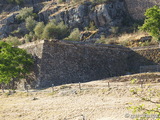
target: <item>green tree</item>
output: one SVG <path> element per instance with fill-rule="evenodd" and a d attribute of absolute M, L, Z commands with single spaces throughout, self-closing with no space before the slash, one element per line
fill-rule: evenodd
<path fill-rule="evenodd" d="M 154 7 L 147 9 L 145 13 L 146 18 L 143 25 L 139 28 L 142 30 L 148 32 L 151 36 L 155 37 L 159 42 L 160 40 L 160 8 L 158 6 L 154 6 Z"/>
<path fill-rule="evenodd" d="M 49 39 L 55 38 L 58 39 L 62 39 L 66 37 L 67 36 L 69 32 L 68 31 L 68 27 L 66 25 L 65 26 L 63 22 L 57 24 L 54 20 L 50 22 L 45 26 L 42 36 L 44 37 L 42 38 Z"/>
<path fill-rule="evenodd" d="M 19 37 L 8 36 L 10 37 L 5 38 L 5 42 L 13 46 L 17 46 L 21 44 L 22 44 L 18 38 Z"/>
<path fill-rule="evenodd" d="M 15 4 L 19 5 L 23 3 L 25 1 L 23 0 L 7 0 L 7 2 L 11 4 Z"/>
<path fill-rule="evenodd" d="M 38 22 L 34 30 L 35 34 L 38 38 L 42 38 L 42 34 L 44 30 L 45 26 L 43 22 Z"/>
<path fill-rule="evenodd" d="M 29 30 L 29 32 L 33 32 L 35 27 L 37 23 L 36 19 L 35 21 L 34 18 L 31 16 L 30 16 L 26 18 L 25 22 L 27 30 Z"/>
<path fill-rule="evenodd" d="M 78 28 L 75 28 L 70 34 L 68 38 L 65 39 L 67 40 L 76 41 L 80 41 L 80 32 Z"/>
<path fill-rule="evenodd" d="M 25 21 L 27 17 L 31 16 L 35 18 L 37 16 L 36 13 L 33 13 L 33 8 L 32 7 L 28 8 L 29 7 L 25 7 L 20 10 L 18 15 L 16 15 L 16 19 L 20 21 Z"/>
<path fill-rule="evenodd" d="M 25 78 L 26 75 L 30 72 L 32 64 L 33 64 L 33 60 L 30 54 L 26 54 L 28 53 L 24 50 L 16 47 L 12 47 L 12 46 L 4 42 L 0 42 L 0 84 L 5 83 L 3 84 L 8 84 L 12 82 L 12 89 L 14 89 L 14 83 L 15 81 L 20 79 L 21 78 Z"/>

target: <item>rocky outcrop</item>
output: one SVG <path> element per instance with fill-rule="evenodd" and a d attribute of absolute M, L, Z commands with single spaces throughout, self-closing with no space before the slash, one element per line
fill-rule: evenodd
<path fill-rule="evenodd" d="M 123 25 L 124 21 L 129 18 L 129 17 L 124 0 L 117 0 L 115 1 L 102 4 L 94 4 L 90 2 L 83 2 L 85 3 L 77 6 L 61 6 L 54 3 L 54 2 L 49 4 L 38 14 L 40 22 L 41 21 L 45 21 L 46 23 L 54 19 L 58 22 L 63 22 L 71 28 L 71 29 L 78 28 L 83 31 L 85 27 L 89 27 L 90 23 L 93 23 L 98 30 L 98 31 L 95 36 L 95 38 L 100 38 L 101 34 L 109 35 L 111 33 L 110 29 L 113 27 L 118 27 L 122 25 Z"/>
<path fill-rule="evenodd" d="M 160 0 L 125 0 L 127 8 L 131 17 L 136 20 L 143 20 L 144 18 L 144 14 L 146 10 L 147 9 L 154 6 L 155 5 L 160 5 Z"/>
<path fill-rule="evenodd" d="M 6 37 L 14 30 L 16 30 L 14 29 L 18 26 L 14 23 L 16 23 L 15 20 L 16 22 L 15 17 L 18 13 L 14 13 L 12 14 L 11 14 L 1 20 L 0 21 L 0 26 L 1 24 L 0 31 L 0 38 L 2 38 Z"/>
<path fill-rule="evenodd" d="M 122 0 L 119 0 L 105 4 L 95 5 L 89 2 L 85 2 L 85 3 L 76 7 L 74 7 L 67 9 L 67 8 L 61 11 L 62 12 L 56 12 L 60 10 L 60 6 L 58 6 L 55 8 L 48 10 L 44 11 L 39 14 L 40 20 L 45 21 L 51 20 L 54 19 L 59 22 L 63 21 L 66 24 L 71 28 L 78 28 L 83 29 L 83 28 L 88 26 L 91 21 L 92 21 L 95 23 L 96 27 L 104 27 L 119 26 L 121 25 L 123 20 L 129 15 L 127 15 L 127 11 L 125 6 L 125 2 Z"/>
<path fill-rule="evenodd" d="M 50 0 L 23 0 L 23 4 L 28 4 L 33 5 L 38 3 L 48 1 L 52 1 Z M 10 4 L 6 1 L 8 0 L 1 0 L 0 3 L 1 4 Z"/>

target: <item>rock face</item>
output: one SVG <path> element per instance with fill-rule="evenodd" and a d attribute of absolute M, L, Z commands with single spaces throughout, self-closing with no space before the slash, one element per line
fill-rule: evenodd
<path fill-rule="evenodd" d="M 62 21 L 72 29 L 77 28 L 81 29 L 79 30 L 84 30 L 85 27 L 89 27 L 90 23 L 93 23 L 98 30 L 98 32 L 94 35 L 95 39 L 100 38 L 101 35 L 109 36 L 112 32 L 112 28 L 115 27 L 117 28 L 129 23 L 131 17 L 138 20 L 144 18 L 144 13 L 146 9 L 153 6 L 154 5 L 160 5 L 160 1 L 158 0 L 153 0 L 155 1 L 149 0 L 115 0 L 111 1 L 101 4 L 95 4 L 91 2 L 84 2 L 83 4 L 79 5 L 73 3 L 71 4 L 58 4 L 51 0 L 24 0 L 23 6 L 19 5 L 8 4 L 5 0 L 1 0 L 0 3 L 0 38 L 6 37 L 11 34 L 11 32 L 17 29 L 17 27 L 21 27 L 21 25 L 17 24 L 15 20 L 16 12 L 20 10 L 21 8 L 26 6 L 33 7 L 35 13 L 39 14 L 38 15 L 37 21 L 43 21 L 46 23 L 51 20 L 56 19 L 57 22 L 62 22 Z M 7 13 L 6 17 L 5 18 L 1 16 L 5 13 Z"/>
<path fill-rule="evenodd" d="M 91 4 L 93 3 L 87 2 L 82 5 L 77 6 L 79 7 L 73 7 L 58 13 L 56 12 L 60 9 L 60 5 L 55 8 L 41 12 L 39 15 L 40 16 L 40 20 L 45 21 L 51 20 L 54 19 L 59 22 L 63 21 L 66 24 L 72 28 L 78 28 L 82 29 L 85 27 L 89 26 L 89 23 L 93 21 L 97 28 L 98 27 L 105 27 L 118 26 L 122 25 L 122 21 L 127 18 L 127 11 L 125 6 L 125 2 L 122 0 L 117 0 L 114 2 L 104 4 L 96 5 Z"/>
<path fill-rule="evenodd" d="M 140 20 L 144 19 L 144 14 L 146 10 L 147 9 L 154 6 L 155 5 L 160 5 L 160 0 L 125 0 L 127 8 L 131 17 L 136 20 Z"/>
<path fill-rule="evenodd" d="M 23 3 L 26 4 L 30 4 L 31 5 L 36 4 L 41 2 L 50 1 L 52 0 L 23 0 Z M 8 4 L 7 0 L 1 0 L 0 3 L 1 4 Z"/>

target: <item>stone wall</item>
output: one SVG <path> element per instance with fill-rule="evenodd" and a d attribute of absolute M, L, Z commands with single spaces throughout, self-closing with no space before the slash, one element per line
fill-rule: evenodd
<path fill-rule="evenodd" d="M 50 41 L 44 40 L 46 41 L 35 42 L 20 46 L 20 48 L 28 49 L 26 50 L 33 55 L 36 61 L 35 62 L 34 71 L 35 69 L 35 76 L 36 76 L 33 87 L 48 87 L 52 85 L 52 84 L 57 85 L 65 84 L 70 83 L 84 82 L 96 80 L 103 79 L 114 76 L 124 75 L 128 72 L 135 73 L 139 72 L 140 66 L 151 65 L 155 65 L 160 64 L 160 48 L 157 47 L 153 48 L 131 49 L 126 48 L 121 46 L 111 45 L 93 44 L 89 44 L 81 42 L 71 42 L 54 40 Z"/>
<path fill-rule="evenodd" d="M 28 85 L 29 83 L 31 87 L 34 88 L 40 84 L 39 81 L 39 77 L 41 73 L 41 65 L 43 64 L 42 61 L 43 49 L 44 45 L 44 41 L 38 41 L 30 43 L 29 43 L 19 46 L 19 48 L 26 49 L 28 53 L 32 54 L 35 61 L 34 62 L 33 71 L 35 72 L 33 73 L 29 76 L 28 77 L 29 81 L 28 79 Z M 25 85 L 23 83 L 25 81 L 22 81 L 22 83 L 23 85 L 21 85 L 21 86 Z M 21 88 L 23 87 L 19 87 Z"/>
<path fill-rule="evenodd" d="M 148 48 L 150 47 L 146 47 L 144 48 L 132 49 L 132 50 L 129 55 L 128 62 L 129 70 L 135 73 L 136 71 L 136 73 L 140 72 L 140 66 L 155 65 L 156 65 L 160 64 L 160 48 L 158 47 L 154 47 Z"/>
<path fill-rule="evenodd" d="M 147 9 L 155 5 L 160 5 L 160 0 L 125 0 L 126 2 L 127 7 L 130 15 L 131 15 L 131 17 L 137 20 L 143 19 L 144 18 L 144 14 L 146 10 Z"/>
<path fill-rule="evenodd" d="M 126 73 L 127 71 L 127 63 L 126 65 L 127 52 L 123 52 L 129 50 L 122 47 L 110 46 L 91 45 L 80 43 L 71 43 L 56 41 L 45 41 L 44 46 L 42 59 L 41 74 L 39 78 L 40 82 L 39 88 L 40 87 L 50 86 L 53 84 L 57 85 L 69 83 L 85 82 L 93 80 L 103 79 L 108 77 L 122 75 Z"/>

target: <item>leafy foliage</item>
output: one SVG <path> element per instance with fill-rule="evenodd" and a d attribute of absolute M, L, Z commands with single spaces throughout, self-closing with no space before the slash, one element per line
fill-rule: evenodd
<path fill-rule="evenodd" d="M 24 36 L 26 44 L 28 42 L 31 42 L 37 39 L 37 38 L 33 32 L 29 32 L 31 33 L 27 34 Z"/>
<path fill-rule="evenodd" d="M 36 13 L 33 13 L 33 8 L 32 7 L 30 8 L 24 7 L 24 8 L 20 10 L 18 16 L 17 14 L 16 19 L 20 21 L 24 21 L 27 17 L 32 16 L 34 18 L 37 16 Z"/>
<path fill-rule="evenodd" d="M 33 64 L 33 60 L 30 54 L 29 53 L 28 55 L 26 51 L 19 48 L 13 47 L 10 45 L 4 42 L 0 42 L 0 83 L 4 83 L 7 84 L 15 79 L 24 78 L 26 74 L 30 72 L 31 65 Z"/>
<path fill-rule="evenodd" d="M 144 23 L 142 27 L 140 27 L 140 29 L 149 33 L 154 37 L 158 39 L 159 42 L 160 40 L 160 8 L 158 6 L 154 6 L 154 7 L 147 9 L 147 11 L 145 13 L 146 18 Z"/>
<path fill-rule="evenodd" d="M 37 23 L 37 20 L 36 22 L 32 16 L 28 16 L 30 17 L 27 17 L 25 21 L 26 23 L 26 28 L 31 32 L 33 32 L 35 27 Z"/>
<path fill-rule="evenodd" d="M 11 4 L 15 4 L 19 5 L 23 3 L 25 1 L 23 0 L 7 0 L 7 2 Z"/>
<path fill-rule="evenodd" d="M 76 41 L 80 41 L 80 32 L 78 28 L 75 28 L 70 34 L 68 38 L 65 39 L 67 40 Z"/>
<path fill-rule="evenodd" d="M 17 37 L 10 36 L 5 39 L 6 43 L 7 43 L 13 46 L 17 46 L 21 44 L 21 43 Z"/>
<path fill-rule="evenodd" d="M 44 24 L 43 22 L 38 22 L 35 28 L 34 27 L 34 31 L 35 35 L 39 38 L 42 38 L 42 34 L 44 30 L 45 25 Z"/>
<path fill-rule="evenodd" d="M 66 25 L 65 26 L 63 22 L 56 24 L 56 23 L 54 20 L 50 22 L 45 26 L 42 36 L 44 37 L 42 38 L 48 39 L 52 39 L 53 38 L 58 39 L 62 39 L 67 36 L 69 31 L 68 32 L 68 27 Z"/>

